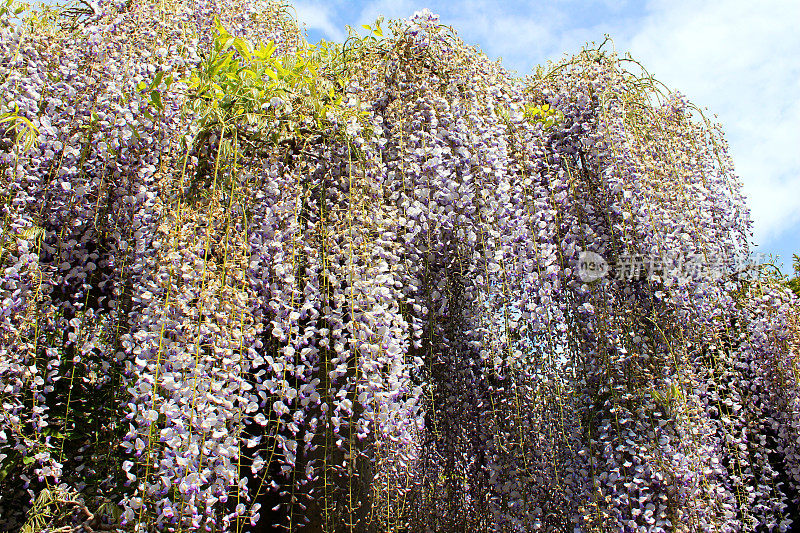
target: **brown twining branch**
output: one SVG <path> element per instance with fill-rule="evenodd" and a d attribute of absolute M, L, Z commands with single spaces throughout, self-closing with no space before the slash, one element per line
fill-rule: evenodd
<path fill-rule="evenodd" d="M 71 533 L 76 532 L 82 529 L 87 533 L 93 533 L 96 531 L 114 531 L 119 528 L 112 524 L 106 524 L 101 522 L 101 517 L 91 512 L 85 504 L 76 500 L 65 500 L 58 503 L 65 505 L 72 505 L 76 507 L 87 517 L 85 521 L 78 525 L 67 526 L 63 526 L 57 529 L 53 530 L 53 533 Z"/>

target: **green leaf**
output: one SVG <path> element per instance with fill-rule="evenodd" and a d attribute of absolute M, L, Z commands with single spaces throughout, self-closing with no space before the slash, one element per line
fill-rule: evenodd
<path fill-rule="evenodd" d="M 252 58 L 250 46 L 247 42 L 240 38 L 235 38 L 233 42 L 234 48 L 244 57 L 249 60 Z"/>
<path fill-rule="evenodd" d="M 677 384 L 673 383 L 671 387 L 670 392 L 672 398 L 677 400 L 682 398 L 682 392 L 680 388 Z"/>
<path fill-rule="evenodd" d="M 154 105 L 159 109 L 163 110 L 164 108 L 161 97 L 160 92 L 156 90 L 155 90 L 150 93 L 151 100 Z"/>
<path fill-rule="evenodd" d="M 151 91 L 155 88 L 159 86 L 162 80 L 164 75 L 164 71 L 159 71 L 155 76 L 149 87 Z"/>
<path fill-rule="evenodd" d="M 262 43 L 258 49 L 255 54 L 258 58 L 262 60 L 266 60 L 270 58 L 273 54 L 276 48 L 273 42 L 271 40 L 264 44 Z"/>
<path fill-rule="evenodd" d="M 181 80 L 185 82 L 186 82 L 190 89 L 194 89 L 198 87 L 201 83 L 201 81 L 200 77 L 195 74 L 192 74 L 188 80 L 187 79 Z"/>
<path fill-rule="evenodd" d="M 219 50 L 220 53 L 225 52 L 231 48 L 234 44 L 235 39 L 231 36 L 228 36 L 223 42 L 222 46 Z"/>
<path fill-rule="evenodd" d="M 275 69 L 278 74 L 280 78 L 284 78 L 291 73 L 290 72 L 290 71 L 284 68 L 280 63 L 276 62 L 275 61 L 274 67 L 275 65 Z"/>
<path fill-rule="evenodd" d="M 214 16 L 214 26 L 216 30 L 221 37 L 229 37 L 230 35 L 226 28 L 222 25 L 220 20 L 218 16 Z"/>
<path fill-rule="evenodd" d="M 233 58 L 233 53 L 229 53 L 224 56 L 223 57 L 220 63 L 220 68 L 223 69 L 229 67 Z"/>

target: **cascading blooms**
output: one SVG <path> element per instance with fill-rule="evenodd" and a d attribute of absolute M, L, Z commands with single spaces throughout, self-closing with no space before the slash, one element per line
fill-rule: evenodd
<path fill-rule="evenodd" d="M 721 131 L 677 93 L 664 93 L 633 60 L 594 48 L 520 79 L 465 44 L 426 10 L 343 43 L 307 44 L 286 6 L 276 3 L 193 0 L 95 2 L 15 21 L 10 0 L 0 10 L 0 163 L 3 199 L 0 270 L 0 527 L 6 530 L 244 531 L 277 528 L 292 531 L 786 531 L 800 505 L 800 397 L 798 300 L 773 277 L 747 274 L 736 266 L 748 254 L 749 216 Z M 613 267 L 606 275 L 586 276 L 586 258 L 599 256 Z"/>

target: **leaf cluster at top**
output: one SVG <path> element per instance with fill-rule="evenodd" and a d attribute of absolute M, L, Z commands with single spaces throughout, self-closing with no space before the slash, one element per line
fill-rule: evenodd
<path fill-rule="evenodd" d="M 216 33 L 210 54 L 188 79 L 190 105 L 197 114 L 200 132 L 221 128 L 223 132 L 245 125 L 256 136 L 266 135 L 276 142 L 289 136 L 296 137 L 317 130 L 324 130 L 347 119 L 350 114 L 358 114 L 358 109 L 348 113 L 342 106 L 342 91 L 348 81 L 343 76 L 333 77 L 331 65 L 338 60 L 338 51 L 334 45 L 324 41 L 316 45 L 306 44 L 294 53 L 276 54 L 276 45 L 271 41 L 254 45 L 244 39 L 231 35 L 217 19 L 215 23 Z M 152 94 L 155 105 L 161 107 L 155 90 Z"/>

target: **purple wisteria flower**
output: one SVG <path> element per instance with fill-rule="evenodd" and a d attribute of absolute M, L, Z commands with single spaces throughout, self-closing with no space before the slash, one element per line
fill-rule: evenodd
<path fill-rule="evenodd" d="M 344 44 L 308 44 L 287 6 L 274 2 L 182 0 L 170 3 L 101 1 L 26 25 L 12 23 L 9 9 L 0 8 L 0 197 L 0 529 L 202 531 L 450 532 L 473 531 L 788 531 L 800 505 L 800 316 L 797 298 L 777 278 L 735 270 L 736 258 L 747 257 L 751 222 L 722 133 L 678 93 L 665 93 L 610 52 L 590 49 L 525 79 L 514 76 L 460 40 L 427 9 Z M 582 275 L 586 256 L 604 261 L 591 278 Z"/>

